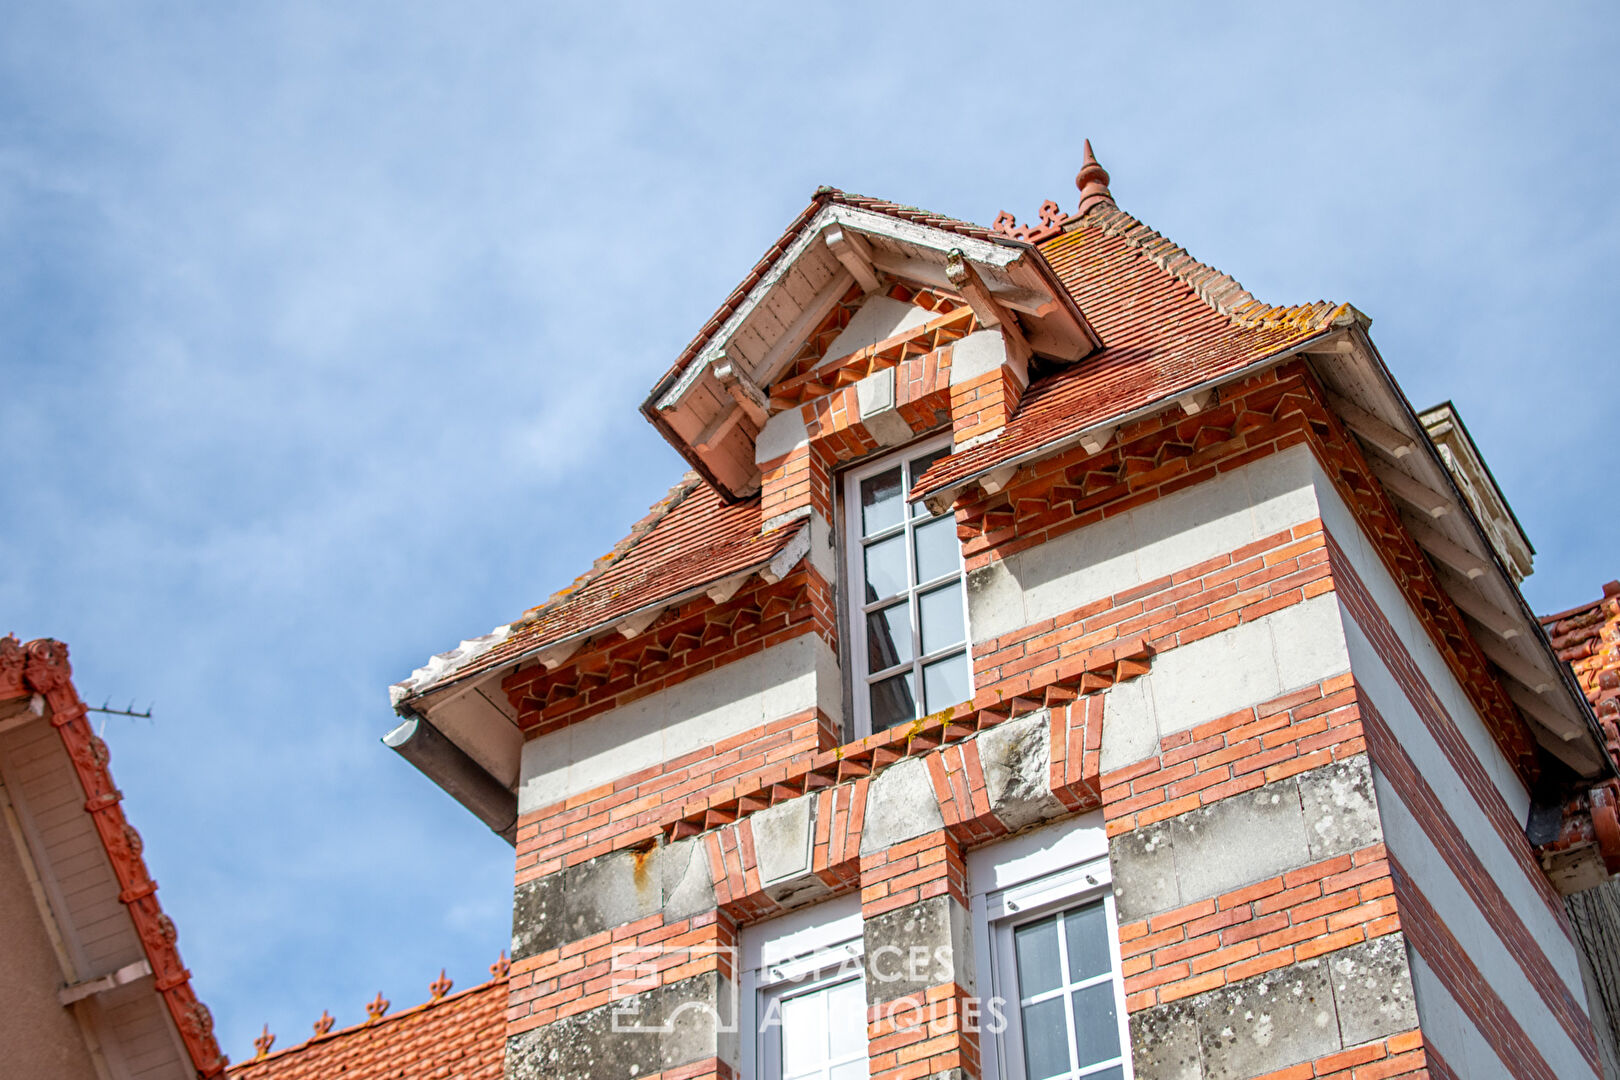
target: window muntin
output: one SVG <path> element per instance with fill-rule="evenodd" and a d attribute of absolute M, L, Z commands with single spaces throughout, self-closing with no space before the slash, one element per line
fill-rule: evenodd
<path fill-rule="evenodd" d="M 801 909 L 744 929 L 742 937 L 742 988 L 743 1080 L 851 1080 L 868 1076 L 867 1003 L 863 963 L 863 933 L 858 894 Z"/>
<path fill-rule="evenodd" d="M 985 973 L 986 1015 L 1000 1014 L 1005 1023 L 981 1029 L 981 1053 L 985 1080 L 1125 1080 L 1132 1075 L 1106 831 L 1099 812 L 982 847 L 967 855 L 977 962 Z"/>
<path fill-rule="evenodd" d="M 948 437 L 908 448 L 851 471 L 845 480 L 847 570 L 852 646 L 854 706 L 860 733 L 882 730 L 968 699 L 972 692 L 961 552 L 952 511 L 933 516 L 921 502 L 906 504 L 905 494 L 928 467 L 951 449 Z"/>
<path fill-rule="evenodd" d="M 1009 926 L 1018 999 L 1017 1016 L 1025 1080 L 1068 1080 L 1079 1077 L 1120 1080 L 1124 1075 L 1113 966 L 1110 954 L 1111 931 L 1105 902 L 1098 899 Z"/>

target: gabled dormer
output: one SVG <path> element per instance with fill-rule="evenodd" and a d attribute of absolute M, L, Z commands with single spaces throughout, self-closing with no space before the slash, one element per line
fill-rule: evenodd
<path fill-rule="evenodd" d="M 767 508 L 792 509 L 795 493 L 770 491 L 772 467 L 805 442 L 805 428 L 819 425 L 815 402 L 851 389 L 855 413 L 841 415 L 848 399 L 828 403 L 819 435 L 841 434 L 841 461 L 863 450 L 901 442 L 952 419 L 957 446 L 990 438 L 1014 411 L 1033 364 L 1068 365 L 1100 348 L 1100 339 L 1040 253 L 1027 242 L 901 206 L 823 188 L 654 388 L 641 409 L 680 453 L 728 498 L 740 500 L 765 489 Z"/>

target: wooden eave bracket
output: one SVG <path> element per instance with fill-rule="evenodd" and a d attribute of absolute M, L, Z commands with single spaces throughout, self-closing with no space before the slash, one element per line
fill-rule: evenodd
<path fill-rule="evenodd" d="M 1009 357 L 1026 365 L 1033 354 L 1029 344 L 1015 316 L 994 297 L 976 270 L 960 249 L 953 249 L 947 254 L 946 275 L 952 286 L 963 296 L 983 326 L 1000 329 L 1006 341 Z"/>
<path fill-rule="evenodd" d="M 1372 470 L 1379 481 L 1399 500 L 1429 517 L 1439 518 L 1451 510 L 1451 501 L 1449 497 L 1436 491 L 1397 468 L 1378 461 L 1369 461 Z"/>
<path fill-rule="evenodd" d="M 735 574 L 716 583 L 704 591 L 713 603 L 717 605 L 724 605 L 732 598 L 751 575 L 751 571 Z"/>
<path fill-rule="evenodd" d="M 1502 670 L 1505 674 L 1536 694 L 1544 694 L 1558 686 L 1560 681 L 1557 676 L 1545 670 L 1521 655 L 1495 635 L 1477 635 L 1476 640 L 1489 660 Z"/>
<path fill-rule="evenodd" d="M 990 471 L 979 478 L 978 483 L 987 495 L 994 495 L 1005 489 L 1017 471 L 1017 466 L 1008 465 Z"/>
<path fill-rule="evenodd" d="M 1446 591 L 1458 608 L 1503 640 L 1510 640 L 1519 636 L 1521 632 L 1519 621 L 1495 605 L 1481 593 L 1472 582 L 1459 582 L 1457 586 Z"/>
<path fill-rule="evenodd" d="M 1079 437 L 1079 443 L 1088 454 L 1096 454 L 1101 452 L 1112 440 L 1117 429 L 1116 425 L 1100 426 L 1084 432 Z"/>
<path fill-rule="evenodd" d="M 870 247 L 859 234 L 845 231 L 841 225 L 835 223 L 823 233 L 824 242 L 838 260 L 860 285 L 864 293 L 871 294 L 879 288 L 879 282 Z"/>
<path fill-rule="evenodd" d="M 1437 561 L 1470 580 L 1474 580 L 1484 576 L 1489 567 L 1486 561 L 1443 535 L 1436 529 L 1419 519 L 1406 522 L 1408 529 L 1419 546 Z"/>
<path fill-rule="evenodd" d="M 1413 438 L 1347 399 L 1329 392 L 1327 396 L 1329 405 L 1350 431 L 1366 442 L 1396 459 L 1404 457 L 1416 449 L 1417 444 Z"/>
<path fill-rule="evenodd" d="M 1572 742 L 1582 734 L 1583 729 L 1577 724 L 1529 689 L 1521 685 L 1514 679 L 1505 684 L 1508 694 L 1518 708 L 1540 725 L 1553 733 L 1563 742 Z"/>
<path fill-rule="evenodd" d="M 626 639 L 632 639 L 649 628 L 667 608 L 657 607 L 643 610 L 633 615 L 618 621 L 614 624 L 614 629 Z"/>
<path fill-rule="evenodd" d="M 111 990 L 151 975 L 152 969 L 149 959 L 143 958 L 107 974 L 63 987 L 58 993 L 59 1002 L 65 1007 L 91 996 Z"/>
<path fill-rule="evenodd" d="M 548 671 L 555 670 L 575 654 L 583 643 L 584 637 L 577 637 L 542 649 L 535 657 Z"/>
<path fill-rule="evenodd" d="M 1186 416 L 1194 416 L 1208 409 L 1214 402 L 1217 393 L 1211 388 L 1187 394 L 1177 398 L 1177 403 Z"/>
<path fill-rule="evenodd" d="M 728 357 L 722 356 L 713 369 L 714 377 L 756 425 L 763 425 L 769 417 L 769 400 L 763 390 Z"/>

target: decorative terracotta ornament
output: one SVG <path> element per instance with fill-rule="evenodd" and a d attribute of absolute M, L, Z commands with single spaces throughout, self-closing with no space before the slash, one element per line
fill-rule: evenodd
<path fill-rule="evenodd" d="M 323 1013 L 313 1025 L 314 1036 L 318 1037 L 323 1036 L 330 1032 L 335 1022 L 335 1018 L 331 1016 L 328 1010 L 323 1009 Z"/>
<path fill-rule="evenodd" d="M 453 981 L 446 976 L 445 970 L 441 968 L 440 976 L 429 985 L 431 1000 L 436 1001 L 441 1000 L 453 986 Z"/>
<path fill-rule="evenodd" d="M 1108 172 L 1097 162 L 1088 138 L 1084 145 L 1083 165 L 1076 177 L 1076 184 L 1081 196 L 1077 213 L 1082 216 L 1095 206 L 1105 204 L 1111 206 L 1115 205 L 1113 196 L 1108 186 L 1110 179 Z"/>
<path fill-rule="evenodd" d="M 366 1010 L 369 1018 L 368 1023 L 380 1020 L 384 1015 L 389 1007 L 390 1003 L 379 991 L 375 999 L 366 1005 Z"/>
<path fill-rule="evenodd" d="M 266 1023 L 263 1028 L 261 1035 L 255 1038 L 253 1042 L 256 1052 L 255 1060 L 264 1058 L 273 1046 L 277 1037 L 270 1032 Z"/>
<path fill-rule="evenodd" d="M 497 961 L 488 968 L 492 979 L 497 979 L 504 978 L 508 975 L 510 968 L 510 961 L 505 950 L 503 949 Z"/>

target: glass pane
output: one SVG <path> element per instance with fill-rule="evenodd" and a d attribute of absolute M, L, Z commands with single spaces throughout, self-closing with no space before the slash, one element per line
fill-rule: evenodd
<path fill-rule="evenodd" d="M 900 523 L 902 519 L 903 490 L 901 470 L 898 465 L 891 469 L 872 477 L 862 480 L 860 485 L 863 535 L 871 535 Z"/>
<path fill-rule="evenodd" d="M 864 1053 L 859 1059 L 833 1068 L 830 1074 L 831 1080 L 868 1080 L 870 1075 L 869 1068 L 869 1061 Z"/>
<path fill-rule="evenodd" d="M 1105 911 L 1102 904 L 1094 904 L 1072 909 L 1063 914 L 1069 960 L 1071 982 L 1080 982 L 1109 971 L 1111 964 Z"/>
<path fill-rule="evenodd" d="M 1070 1071 L 1069 1052 L 1064 1005 L 1061 997 L 1056 997 L 1021 1009 L 1021 1017 L 1027 1080 L 1037 1080 L 1065 1074 Z"/>
<path fill-rule="evenodd" d="M 963 642 L 965 638 L 965 625 L 960 581 L 919 595 L 919 611 L 923 653 L 927 654 Z"/>
<path fill-rule="evenodd" d="M 1014 932 L 1014 941 L 1020 997 L 1028 998 L 1057 988 L 1061 982 L 1060 959 L 1058 954 L 1057 923 L 1054 916 L 1016 928 Z M 1061 1000 L 1059 1014 L 1061 1018 Z"/>
<path fill-rule="evenodd" d="M 1079 1066 L 1085 1066 L 1117 1057 L 1120 1053 L 1113 983 L 1109 981 L 1072 992 L 1076 1044 L 1079 1054 Z"/>
<path fill-rule="evenodd" d="M 829 1019 L 831 1059 L 837 1061 L 856 1059 L 864 1071 L 868 1057 L 866 1018 L 867 1004 L 864 983 L 859 979 L 853 979 L 829 988 Z M 834 1070 L 834 1077 L 844 1074 L 839 1070 Z"/>
<path fill-rule="evenodd" d="M 1124 1080 L 1123 1066 L 1117 1064 L 1116 1066 L 1085 1074 L 1083 1080 Z"/>
<path fill-rule="evenodd" d="M 925 582 L 956 572 L 960 567 L 959 545 L 954 514 L 950 514 L 915 527 L 914 538 L 918 582 Z"/>
<path fill-rule="evenodd" d="M 795 1077 L 806 1073 L 817 1074 L 826 1059 L 827 1036 L 825 991 L 816 991 L 782 1000 L 780 1013 L 781 1023 L 782 1070 L 784 1077 Z"/>
<path fill-rule="evenodd" d="M 887 669 L 902 661 L 910 661 L 913 657 L 912 636 L 909 601 L 904 601 L 867 615 L 868 671 L 873 673 Z"/>
<path fill-rule="evenodd" d="M 967 660 L 965 654 L 959 653 L 924 666 L 925 707 L 929 714 L 969 699 Z"/>
<path fill-rule="evenodd" d="M 865 550 L 865 601 L 869 602 L 898 594 L 908 588 L 905 544 L 907 538 L 900 534 L 868 546 Z"/>
<path fill-rule="evenodd" d="M 912 685 L 913 672 L 907 671 L 876 683 L 870 687 L 871 721 L 874 732 L 914 719 L 917 716 Z"/>
<path fill-rule="evenodd" d="M 950 446 L 940 446 L 913 459 L 909 464 L 909 474 L 911 485 L 917 481 L 934 462 L 950 453 Z M 929 514 L 923 503 L 919 502 L 912 504 L 912 518 L 925 517 Z"/>

